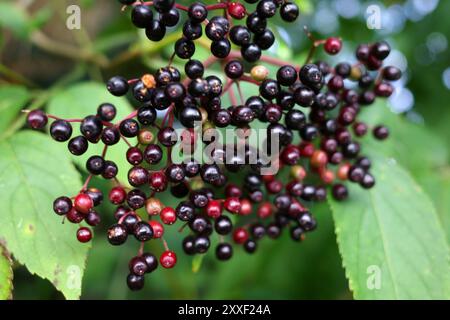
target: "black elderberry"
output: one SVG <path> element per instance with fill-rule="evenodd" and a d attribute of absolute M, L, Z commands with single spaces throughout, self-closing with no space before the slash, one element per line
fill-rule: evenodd
<path fill-rule="evenodd" d="M 106 121 L 111 121 L 115 118 L 116 114 L 116 107 L 112 104 L 108 103 L 104 103 L 100 105 L 97 110 L 97 115 L 101 120 Z"/>
<path fill-rule="evenodd" d="M 221 59 L 226 58 L 229 54 L 231 50 L 231 45 L 229 41 L 230 40 L 223 38 L 225 39 L 215 40 L 217 41 L 212 41 L 210 49 L 212 54 L 216 57 Z"/>
<path fill-rule="evenodd" d="M 130 207 L 131 208 L 136 210 L 143 207 L 145 203 L 146 197 L 145 193 L 142 191 L 138 189 L 134 189 L 127 193 L 127 203 Z"/>
<path fill-rule="evenodd" d="M 294 67 L 289 65 L 286 65 L 278 69 L 277 74 L 277 80 L 280 85 L 285 86 L 290 86 L 294 84 L 298 77 L 297 71 Z"/>
<path fill-rule="evenodd" d="M 280 90 L 278 82 L 274 80 L 268 79 L 262 82 L 259 88 L 259 91 L 262 97 L 268 100 L 271 100 L 276 98 Z"/>
<path fill-rule="evenodd" d="M 119 126 L 120 133 L 124 136 L 130 138 L 135 137 L 138 135 L 139 129 L 139 125 L 137 121 L 133 119 L 127 119 L 123 121 L 122 121 Z"/>
<path fill-rule="evenodd" d="M 187 76 L 191 79 L 193 79 L 202 78 L 204 73 L 204 67 L 202 63 L 200 61 L 196 60 L 189 60 L 185 65 L 185 72 Z"/>
<path fill-rule="evenodd" d="M 281 234 L 281 230 L 280 226 L 274 223 L 270 223 L 270 224 L 266 226 L 266 232 L 269 237 L 273 239 L 274 239 L 278 238 Z"/>
<path fill-rule="evenodd" d="M 287 127 L 288 128 L 294 130 L 300 130 L 306 123 L 306 117 L 304 113 L 298 110 L 291 110 L 286 114 L 285 119 L 285 123 Z"/>
<path fill-rule="evenodd" d="M 72 134 L 72 127 L 70 123 L 64 120 L 55 120 L 51 125 L 50 130 L 50 134 L 51 136 L 55 141 L 62 142 L 69 140 Z"/>
<path fill-rule="evenodd" d="M 155 0 L 153 2 L 156 10 L 161 13 L 167 12 L 173 8 L 175 3 L 175 0 Z"/>
<path fill-rule="evenodd" d="M 232 257 L 233 251 L 232 247 L 230 244 L 226 243 L 220 243 L 216 248 L 216 255 L 217 259 L 223 261 L 228 260 Z"/>
<path fill-rule="evenodd" d="M 168 11 L 164 12 L 160 15 L 160 21 L 164 26 L 168 27 L 172 27 L 176 26 L 180 19 L 180 15 L 178 10 L 175 8 L 173 8 Z"/>
<path fill-rule="evenodd" d="M 191 235 L 184 238 L 182 244 L 183 251 L 188 255 L 194 255 L 196 252 L 195 245 L 194 247 L 195 237 Z"/>
<path fill-rule="evenodd" d="M 99 175 L 104 172 L 105 166 L 105 160 L 100 156 L 92 156 L 87 160 L 86 164 L 86 168 L 88 171 L 89 172 L 94 175 Z"/>
<path fill-rule="evenodd" d="M 182 59 L 188 59 L 192 57 L 195 52 L 195 45 L 192 40 L 184 39 L 183 38 L 176 41 L 175 46 L 175 52 L 178 57 Z"/>
<path fill-rule="evenodd" d="M 145 30 L 146 35 L 149 40 L 157 42 L 163 39 L 166 33 L 166 27 L 158 20 L 153 19 L 150 24 Z"/>
<path fill-rule="evenodd" d="M 202 36 L 203 32 L 201 24 L 190 21 L 186 21 L 183 25 L 183 29 L 182 29 L 184 37 L 188 40 L 194 40 L 198 39 Z"/>
<path fill-rule="evenodd" d="M 128 235 L 126 228 L 123 225 L 119 224 L 115 224 L 108 229 L 107 234 L 108 240 L 110 244 L 115 245 L 115 246 L 120 245 L 126 242 Z"/>
<path fill-rule="evenodd" d="M 69 212 L 72 208 L 72 202 L 70 198 L 63 196 L 54 200 L 53 205 L 53 209 L 56 214 L 60 215 L 64 215 L 69 213 Z"/>
<path fill-rule="evenodd" d="M 250 44 L 251 36 L 249 29 L 243 26 L 236 25 L 238 26 L 233 26 L 230 31 L 230 39 L 235 45 L 242 46 Z"/>
<path fill-rule="evenodd" d="M 128 93 L 129 87 L 128 81 L 124 78 L 120 76 L 116 76 L 107 81 L 107 88 L 110 93 L 115 96 L 122 96 Z"/>
<path fill-rule="evenodd" d="M 257 247 L 257 243 L 253 240 L 249 239 L 244 244 L 244 248 L 247 253 L 254 253 L 256 251 Z"/>
<path fill-rule="evenodd" d="M 83 135 L 84 136 L 91 142 L 96 143 L 100 138 L 102 132 L 103 126 L 101 119 L 97 116 L 88 116 L 84 118 L 80 125 L 80 130 Z"/>
<path fill-rule="evenodd" d="M 225 72 L 228 77 L 232 79 L 237 79 L 241 77 L 244 73 L 244 67 L 241 61 L 236 60 L 232 60 L 227 63 L 224 69 Z"/>
<path fill-rule="evenodd" d="M 144 286 L 145 282 L 145 280 L 144 276 L 140 276 L 133 274 L 129 274 L 127 277 L 127 284 L 130 290 L 135 291 L 141 290 Z"/>
<path fill-rule="evenodd" d="M 178 137 L 176 131 L 171 127 L 166 127 L 159 130 L 157 137 L 159 142 L 163 145 L 163 146 L 168 147 L 175 145 L 178 140 Z"/>
<path fill-rule="evenodd" d="M 314 217 L 308 212 L 305 212 L 299 216 L 298 221 L 299 225 L 306 231 L 310 231 L 314 230 L 317 226 L 317 223 Z"/>
<path fill-rule="evenodd" d="M 116 164 L 112 161 L 107 160 L 105 163 L 104 169 L 102 173 L 102 177 L 106 179 L 111 179 L 115 178 L 118 172 L 118 168 Z"/>
<path fill-rule="evenodd" d="M 134 228 L 133 233 L 136 239 L 141 242 L 150 240 L 153 237 L 154 233 L 153 229 L 147 222 L 141 221 L 136 224 Z"/>
<path fill-rule="evenodd" d="M 153 13 L 150 7 L 146 5 L 138 5 L 133 8 L 131 15 L 132 21 L 135 26 L 139 28 L 146 28 L 150 26 L 153 19 Z"/>
<path fill-rule="evenodd" d="M 145 125 L 145 126 L 152 125 L 155 121 L 157 117 L 156 110 L 153 108 L 149 106 L 144 106 L 138 109 L 137 118 L 140 124 Z"/>
<path fill-rule="evenodd" d="M 313 90 L 305 86 L 300 86 L 295 89 L 294 94 L 294 99 L 297 104 L 303 107 L 311 107 L 314 102 L 315 98 L 315 94 Z"/>
<path fill-rule="evenodd" d="M 305 231 L 302 227 L 298 226 L 296 227 L 292 227 L 290 231 L 291 238 L 295 241 L 302 241 L 304 237 Z"/>
<path fill-rule="evenodd" d="M 233 225 L 231 221 L 227 216 L 223 215 L 216 219 L 214 226 L 214 228 L 218 234 L 223 235 L 227 235 L 232 231 Z"/>
<path fill-rule="evenodd" d="M 193 219 L 194 217 L 195 209 L 193 205 L 190 201 L 184 201 L 180 203 L 179 204 L 176 209 L 176 213 L 178 218 L 182 221 L 189 221 Z"/>
<path fill-rule="evenodd" d="M 102 142 L 106 145 L 110 146 L 115 144 L 119 142 L 120 140 L 120 133 L 118 128 L 114 126 L 110 127 L 108 127 L 103 130 L 101 137 Z"/>
<path fill-rule="evenodd" d="M 281 17 L 284 21 L 291 22 L 295 21 L 297 18 L 299 14 L 299 10 L 298 6 L 294 3 L 289 2 L 285 2 L 281 7 L 280 9 L 280 13 Z"/>
<path fill-rule="evenodd" d="M 267 25 L 267 20 L 256 12 L 254 12 L 247 17 L 246 24 L 248 28 L 249 29 L 254 33 L 260 33 L 264 31 L 266 29 Z"/>
<path fill-rule="evenodd" d="M 204 236 L 199 236 L 195 238 L 194 243 L 195 252 L 199 254 L 202 254 L 207 252 L 210 246 L 210 241 L 208 237 Z"/>
<path fill-rule="evenodd" d="M 78 156 L 83 154 L 87 151 L 89 143 L 88 142 L 86 138 L 82 136 L 78 136 L 71 139 L 68 144 L 68 148 L 70 152 L 74 155 Z"/>
<path fill-rule="evenodd" d="M 185 177 L 185 173 L 183 168 L 181 165 L 175 164 L 171 164 L 166 168 L 165 173 L 170 182 L 177 183 L 181 182 L 183 181 Z"/>
<path fill-rule="evenodd" d="M 241 50 L 241 54 L 243 58 L 247 61 L 251 63 L 255 62 L 259 60 L 262 54 L 261 49 L 257 44 L 251 43 L 250 44 L 244 45 L 242 46 Z"/>
<path fill-rule="evenodd" d="M 168 99 L 173 102 L 181 101 L 186 95 L 186 92 L 184 86 L 177 82 L 172 82 L 167 85 L 165 89 L 165 93 Z"/>
<path fill-rule="evenodd" d="M 153 254 L 149 253 L 144 253 L 142 256 L 147 266 L 147 268 L 146 273 L 150 273 L 154 271 L 158 266 L 158 259 Z"/>
<path fill-rule="evenodd" d="M 306 64 L 300 69 L 300 73 L 299 76 L 302 83 L 314 89 L 320 89 L 322 84 L 323 77 L 322 73 L 316 64 Z"/>
<path fill-rule="evenodd" d="M 147 271 L 147 265 L 145 259 L 142 257 L 138 256 L 133 258 L 132 258 L 129 263 L 129 267 L 130 273 L 134 274 L 135 275 L 140 276 L 144 275 Z"/>

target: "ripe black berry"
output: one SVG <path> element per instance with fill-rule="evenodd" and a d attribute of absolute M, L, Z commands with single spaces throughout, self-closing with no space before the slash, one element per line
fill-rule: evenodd
<path fill-rule="evenodd" d="M 59 142 L 63 142 L 69 140 L 72 134 L 72 127 L 70 123 L 64 120 L 55 120 L 51 125 L 50 129 L 50 133 L 53 139 Z"/>
<path fill-rule="evenodd" d="M 105 168 L 105 160 L 100 156 L 92 156 L 87 160 L 86 164 L 86 168 L 91 174 L 96 175 L 101 175 Z"/>
<path fill-rule="evenodd" d="M 127 240 L 128 234 L 126 229 L 124 225 L 119 224 L 115 224 L 108 229 L 107 234 L 108 239 L 109 243 L 116 246 L 119 245 L 123 244 Z"/>
<path fill-rule="evenodd" d="M 63 196 L 54 200 L 53 205 L 53 209 L 56 214 L 60 215 L 64 215 L 69 213 L 72 208 L 72 202 L 70 198 Z"/>
<path fill-rule="evenodd" d="M 232 257 L 233 251 L 232 247 L 230 244 L 226 243 L 221 243 L 217 246 L 216 251 L 216 256 L 218 259 L 219 260 L 223 261 L 228 260 Z"/>
<path fill-rule="evenodd" d="M 152 20 L 150 25 L 147 27 L 145 32 L 148 39 L 155 42 L 159 41 L 163 39 L 166 33 L 166 27 L 158 20 Z"/>
<path fill-rule="evenodd" d="M 225 235 L 229 234 L 232 230 L 232 228 L 233 226 L 231 221 L 227 216 L 223 215 L 216 219 L 214 226 L 215 229 L 217 233 L 221 235 Z"/>
<path fill-rule="evenodd" d="M 27 115 L 27 125 L 33 129 L 41 129 L 45 127 L 48 121 L 48 118 L 46 114 L 41 110 L 31 110 Z"/>
<path fill-rule="evenodd" d="M 139 129 L 139 125 L 137 121 L 133 119 L 127 119 L 123 121 L 122 121 L 119 126 L 120 133 L 124 136 L 130 138 L 135 137 L 138 135 Z"/>
<path fill-rule="evenodd" d="M 281 7 L 280 9 L 280 13 L 281 17 L 284 21 L 291 22 L 295 21 L 297 18 L 299 14 L 299 9 L 297 5 L 293 3 L 289 2 L 285 2 Z"/>
<path fill-rule="evenodd" d="M 129 85 L 126 79 L 122 77 L 118 76 L 116 76 L 112 78 L 107 82 L 107 88 L 110 93 L 115 96 L 121 96 L 126 95 L 129 89 Z"/>
<path fill-rule="evenodd" d="M 71 139 L 68 144 L 68 148 L 70 152 L 74 155 L 78 156 L 83 154 L 87 151 L 89 143 L 88 142 L 86 138 L 82 136 L 78 136 Z"/>
<path fill-rule="evenodd" d="M 176 210 L 176 214 L 179 219 L 183 221 L 189 221 L 193 219 L 194 217 L 195 209 L 193 205 L 190 201 L 183 201 L 177 206 Z"/>
<path fill-rule="evenodd" d="M 157 116 L 156 111 L 155 109 L 149 106 L 145 106 L 138 109 L 138 111 L 137 118 L 140 124 L 147 126 L 152 125 L 155 121 Z"/>
<path fill-rule="evenodd" d="M 151 226 L 146 222 L 141 221 L 136 224 L 134 228 L 133 233 L 136 239 L 141 242 L 150 240 L 153 236 L 154 232 Z"/>
<path fill-rule="evenodd" d="M 242 46 L 250 44 L 251 36 L 251 34 L 247 27 L 236 25 L 238 26 L 233 26 L 230 31 L 230 39 L 235 45 Z"/>
<path fill-rule="evenodd" d="M 144 286 L 145 282 L 145 280 L 144 276 L 140 276 L 133 274 L 129 274 L 127 277 L 127 284 L 130 290 L 135 291 L 141 290 Z"/>
<path fill-rule="evenodd" d="M 150 7 L 146 5 L 138 5 L 133 8 L 131 15 L 132 21 L 135 26 L 139 28 L 145 28 L 150 27 L 151 24 L 153 19 L 153 13 Z"/>

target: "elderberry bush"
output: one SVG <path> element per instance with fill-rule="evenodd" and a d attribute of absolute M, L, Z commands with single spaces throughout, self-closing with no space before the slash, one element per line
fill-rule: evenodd
<path fill-rule="evenodd" d="M 85 164 L 90 175 L 78 195 L 63 195 L 53 202 L 54 213 L 80 226 L 75 237 L 84 244 L 92 239 L 92 229 L 101 224 L 101 215 L 96 208 L 104 199 L 103 192 L 91 185 L 92 176 L 100 176 L 113 182 L 106 199 L 116 206 L 114 216 L 116 223 L 108 227 L 106 238 L 112 246 L 119 246 L 128 241 L 136 241 L 139 246 L 136 256 L 130 258 L 127 284 L 131 290 L 143 289 L 145 276 L 159 267 L 174 268 L 178 258 L 164 239 L 165 229 L 176 224 L 180 226 L 180 241 L 186 255 L 204 254 L 210 250 L 222 261 L 232 259 L 236 245 L 252 255 L 257 251 L 259 240 L 264 237 L 275 239 L 287 231 L 295 242 L 303 241 L 308 233 L 316 229 L 317 223 L 310 209 L 311 203 L 324 201 L 329 194 L 341 202 L 350 197 L 346 184 L 355 183 L 366 189 L 373 188 L 376 178 L 371 173 L 371 160 L 365 156 L 360 138 L 372 132 L 374 139 L 385 140 L 390 130 L 381 124 L 367 124 L 358 119 L 360 112 L 372 105 L 376 99 L 389 97 L 394 91 L 391 82 L 401 78 L 399 68 L 382 64 L 392 50 L 387 42 L 363 44 L 356 49 L 354 60 L 331 65 L 324 61 L 314 61 L 314 55 L 318 47 L 330 55 L 338 55 L 343 46 L 341 38 L 315 39 L 311 33 L 306 32 L 313 45 L 305 61 L 287 62 L 262 54 L 274 44 L 275 36 L 270 27 L 270 19 L 278 15 L 287 23 L 295 21 L 299 15 L 299 8 L 294 3 L 282 0 L 248 0 L 205 5 L 199 2 L 186 7 L 173 0 L 157 0 L 150 2 L 120 0 L 137 28 L 144 29 L 149 41 L 158 42 L 166 36 L 170 27 L 182 25 L 182 37 L 174 43 L 172 58 L 155 72 L 128 79 L 118 75 L 107 81 L 106 88 L 113 96 L 132 95 L 138 108 L 124 119 L 116 119 L 116 107 L 109 103 L 93 107 L 93 114 L 79 119 L 63 119 L 39 110 L 28 111 L 27 122 L 31 128 L 39 130 L 50 124 L 49 133 L 55 141 L 67 144 L 69 152 L 76 156 L 84 155 L 91 144 L 104 144 L 103 153 L 90 157 Z M 264 127 L 266 148 L 280 169 L 275 174 L 265 174 L 261 149 L 250 144 L 248 135 L 244 137 L 244 154 L 234 154 L 235 149 L 219 144 L 195 134 L 200 122 L 203 134 L 219 129 L 241 129 L 245 134 L 257 124 Z M 106 151 L 119 143 L 127 143 L 129 147 L 125 156 L 130 165 L 127 182 L 117 179 L 118 167 Z M 195 60 L 196 42 L 204 33 L 209 40 L 211 57 L 204 61 Z M 171 160 L 176 144 L 192 147 L 181 164 Z M 210 146 L 209 163 L 202 163 L 192 155 L 198 145 Z M 160 239 L 165 251 L 158 257 L 145 250 L 145 243 Z M 256 86 L 259 94 L 247 96 L 240 86 L 244 82 Z M 159 195 L 168 191 L 177 203 L 162 203 Z M 221 66 L 221 76 L 208 71 L 214 63 Z M 175 58 L 184 62 L 184 71 L 172 66 Z M 219 238 L 219 244 L 211 249 L 212 236 Z M 272 75 L 266 65 L 276 66 L 278 71 Z M 137 146 L 130 143 L 129 138 L 137 138 Z M 238 182 L 229 178 L 239 176 Z M 225 102 L 228 94 L 231 103 Z"/>

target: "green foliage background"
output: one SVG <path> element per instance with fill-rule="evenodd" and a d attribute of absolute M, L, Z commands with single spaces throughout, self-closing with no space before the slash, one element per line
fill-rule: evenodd
<path fill-rule="evenodd" d="M 369 193 L 353 190 L 351 200 L 344 204 L 332 203 L 312 206 L 320 227 L 301 244 L 293 243 L 286 232 L 279 241 L 262 240 L 257 254 L 250 256 L 238 250 L 230 263 L 218 263 L 210 252 L 201 261 L 182 256 L 174 270 L 158 270 L 146 278 L 145 290 L 134 294 L 125 287 L 128 260 L 138 249 L 131 241 L 121 248 L 112 247 L 105 241 L 104 230 L 98 230 L 88 254 L 81 288 L 67 285 L 73 275 L 65 268 L 73 264 L 83 269 L 87 247 L 75 247 L 73 228 L 61 224 L 51 211 L 51 200 L 60 194 L 76 191 L 83 175 L 83 159 L 69 159 L 65 145 L 59 145 L 40 134 L 23 130 L 24 117 L 19 111 L 24 108 L 46 108 L 49 112 L 65 117 L 80 117 L 94 112 L 98 104 L 107 100 L 119 106 L 120 113 L 125 114 L 137 105 L 126 100 L 111 97 L 101 84 L 110 76 L 120 74 L 131 78 L 166 64 L 180 30 L 172 30 L 162 42 L 153 44 L 132 27 L 127 13 L 122 13 L 116 1 L 105 0 L 55 1 L 35 0 L 26 8 L 14 1 L 1 1 L 0 9 L 0 173 L 0 199 L 0 298 L 9 298 L 13 273 L 14 299 L 49 299 L 78 298 L 81 289 L 81 299 L 260 299 L 344 299 L 449 298 L 448 242 L 450 238 L 450 172 L 448 153 L 450 147 L 449 110 L 450 92 L 441 79 L 444 70 L 450 66 L 450 49 L 433 56 L 425 50 L 429 35 L 437 32 L 450 38 L 450 1 L 441 0 L 434 11 L 417 22 L 407 21 L 401 32 L 384 35 L 368 29 L 362 16 L 352 19 L 339 18 L 339 28 L 332 33 L 342 37 L 348 50 L 360 42 L 372 42 L 384 37 L 408 59 L 407 86 L 415 95 L 414 109 L 402 115 L 394 115 L 383 102 L 365 112 L 368 123 L 386 123 L 392 130 L 391 138 L 385 145 L 366 139 L 364 152 L 376 159 L 377 188 Z M 312 25 L 324 1 L 297 0 L 303 13 L 297 24 L 288 26 L 280 21 L 274 21 L 281 38 L 274 55 L 302 64 L 309 43 L 302 31 L 303 25 Z M 69 31 L 65 26 L 66 7 L 76 2 L 82 9 L 82 30 Z M 367 267 L 372 264 L 379 265 L 385 278 L 379 291 L 366 289 Z M 169 232 L 168 241 L 177 252 L 181 252 L 180 237 L 176 232 Z M 121 165 L 126 166 L 122 146 L 108 154 Z M 100 208 L 105 226 L 112 222 L 111 207 L 105 204 Z M 33 166 L 28 162 L 46 158 L 42 151 L 57 157 L 50 163 Z M 210 54 L 198 45 L 197 58 L 205 58 Z M 160 254 L 162 247 L 156 242 L 149 245 L 150 250 Z M 379 2 L 387 6 L 405 3 L 391 0 Z M 100 180 L 93 183 L 107 190 L 108 185 Z M 285 33 L 291 34 L 292 43 L 283 41 Z M 8 251 L 12 252 L 15 263 L 11 266 Z M 170 204 L 171 198 L 166 195 L 164 201 Z M 41 171 L 51 167 L 45 176 Z M 23 218 L 29 224 L 22 227 Z M 30 205 L 30 198 L 38 200 Z"/>

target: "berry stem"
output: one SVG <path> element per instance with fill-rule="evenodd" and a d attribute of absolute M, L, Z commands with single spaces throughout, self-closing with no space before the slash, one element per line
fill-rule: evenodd
<path fill-rule="evenodd" d="M 161 238 L 161 239 L 163 243 L 163 245 L 165 249 L 165 251 L 170 251 L 169 247 L 168 246 L 167 241 L 163 238 Z"/>
<path fill-rule="evenodd" d="M 80 193 L 82 193 L 86 191 L 91 180 L 93 176 L 92 174 L 88 176 L 85 182 L 80 191 Z"/>
<path fill-rule="evenodd" d="M 208 11 L 222 9 L 226 9 L 228 5 L 227 3 L 217 3 L 219 4 L 207 5 L 206 8 Z"/>

